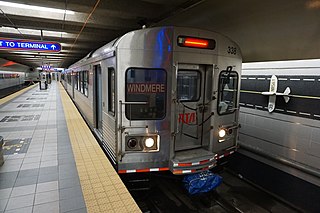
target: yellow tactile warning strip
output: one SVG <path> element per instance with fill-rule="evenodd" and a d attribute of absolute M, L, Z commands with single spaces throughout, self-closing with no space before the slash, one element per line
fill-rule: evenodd
<path fill-rule="evenodd" d="M 93 135 L 69 97 L 63 87 L 59 83 L 59 88 L 63 105 L 66 120 L 71 143 L 81 184 L 82 191 L 88 212 L 114 212 L 118 213 L 129 212 L 141 212 L 139 208 L 129 193 L 122 181 L 101 149 Z"/>
<path fill-rule="evenodd" d="M 38 84 L 39 83 L 35 84 L 21 90 L 10 95 L 0 99 L 0 105 L 1 105 L 11 100 L 27 91 L 33 88 L 38 85 Z"/>

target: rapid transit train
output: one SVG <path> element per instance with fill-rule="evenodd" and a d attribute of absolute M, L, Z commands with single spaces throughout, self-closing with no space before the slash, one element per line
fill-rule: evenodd
<path fill-rule="evenodd" d="M 0 90 L 3 90 L 8 88 L 15 87 L 21 85 L 25 83 L 25 72 L 28 71 L 29 67 L 16 63 L 15 62 L 0 58 Z"/>
<path fill-rule="evenodd" d="M 25 78 L 25 73 L 21 72 L 8 71 L 4 71 L 0 70 L 0 90 L 12 87 L 18 86 L 24 84 Z"/>
<path fill-rule="evenodd" d="M 114 40 L 93 52 L 89 53 L 86 57 L 72 65 L 62 74 L 62 83 L 87 122 L 100 140 L 102 146 L 119 173 L 162 171 L 169 170 L 174 174 L 182 174 L 193 173 L 213 168 L 221 158 L 233 153 L 237 148 L 239 101 L 239 90 L 241 75 L 242 58 L 239 46 L 227 37 L 210 31 L 178 27 L 157 27 L 132 31 Z"/>
<path fill-rule="evenodd" d="M 1 58 L 0 59 L 0 93 L 2 90 L 2 92 L 8 89 L 20 86 L 24 84 L 28 84 L 31 82 L 35 82 L 39 81 L 39 76 L 38 72 L 34 72 L 32 68 L 18 63 Z M 5 95 L 8 92 L 4 92 Z"/>

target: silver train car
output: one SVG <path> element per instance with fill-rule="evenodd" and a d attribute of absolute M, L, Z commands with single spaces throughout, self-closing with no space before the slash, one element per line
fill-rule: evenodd
<path fill-rule="evenodd" d="M 242 61 L 240 49 L 237 44 L 226 37 L 214 32 L 202 30 L 178 27 L 155 27 L 129 32 L 91 53 L 81 60 L 70 66 L 62 75 L 62 83 L 87 122 L 99 138 L 103 147 L 119 173 L 163 171 L 169 170 L 174 174 L 183 174 L 197 172 L 213 168 L 221 158 L 233 153 L 237 148 L 239 91 Z"/>
<path fill-rule="evenodd" d="M 320 98 L 319 94 L 320 86 L 320 60 L 298 60 L 300 61 L 264 62 L 243 64 L 243 73 L 241 81 L 240 114 L 241 129 L 239 131 L 239 143 L 242 148 L 238 150 L 245 155 L 312 184 L 320 186 L 320 111 L 319 104 Z M 274 95 L 275 108 L 271 113 L 268 107 L 270 103 L 270 97 L 261 94 L 269 91 L 271 79 L 276 79 L 277 85 Z M 290 92 L 284 95 L 284 91 Z"/>
<path fill-rule="evenodd" d="M 0 90 L 12 87 L 18 86 L 24 84 L 25 80 L 25 73 L 21 72 L 7 71 L 2 71 L 0 67 Z"/>
<path fill-rule="evenodd" d="M 12 87 L 18 86 L 25 83 L 25 72 L 27 72 L 30 68 L 27 66 L 16 63 L 15 62 L 0 58 L 0 90 L 1 90 Z"/>

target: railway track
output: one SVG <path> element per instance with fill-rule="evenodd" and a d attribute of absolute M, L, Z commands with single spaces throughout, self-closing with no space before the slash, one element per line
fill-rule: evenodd
<path fill-rule="evenodd" d="M 223 177 L 223 182 L 216 190 L 199 195 L 192 196 L 187 193 L 183 186 L 181 176 L 174 176 L 169 173 L 153 173 L 133 175 L 129 177 L 122 178 L 142 211 L 148 213 L 161 213 L 172 212 L 176 213 L 181 212 L 185 213 L 192 212 L 201 212 L 205 213 L 214 212 L 223 213 L 228 212 L 232 213 L 255 212 L 263 213 L 272 212 L 299 212 L 261 190 L 256 188 L 242 180 L 242 179 L 228 172 L 224 171 L 218 174 Z M 138 181 L 138 179 L 142 180 L 144 181 Z"/>

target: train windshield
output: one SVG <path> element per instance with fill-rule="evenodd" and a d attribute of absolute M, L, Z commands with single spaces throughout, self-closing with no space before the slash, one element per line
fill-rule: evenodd
<path fill-rule="evenodd" d="M 166 94 L 166 71 L 162 69 L 131 68 L 126 71 L 126 102 L 128 102 L 125 109 L 126 117 L 130 120 L 159 120 L 164 118 L 166 110 L 165 111 L 166 100 L 165 102 Z"/>
<path fill-rule="evenodd" d="M 225 114 L 233 113 L 236 109 L 237 100 L 238 88 L 238 76 L 237 72 L 231 71 L 223 71 L 220 73 L 219 82 L 219 93 L 218 110 L 218 114 L 222 115 Z"/>
<path fill-rule="evenodd" d="M 200 72 L 196 71 L 179 70 L 177 80 L 177 92 L 178 100 L 183 101 L 198 101 L 200 97 L 200 81 L 201 79 Z"/>

